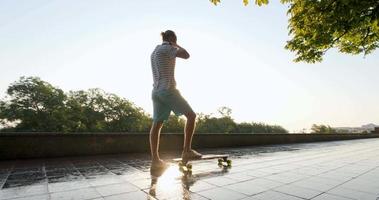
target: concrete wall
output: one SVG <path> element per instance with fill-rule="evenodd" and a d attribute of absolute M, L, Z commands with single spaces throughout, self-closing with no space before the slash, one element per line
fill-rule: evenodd
<path fill-rule="evenodd" d="M 26 158 L 58 157 L 63 156 L 92 155 L 122 153 L 149 152 L 149 135 L 145 133 L 73 133 L 66 134 L 59 133 L 0 133 L 0 160 Z M 322 141 L 343 140 L 367 138 L 378 138 L 379 134 L 236 134 L 196 134 L 193 141 L 194 148 L 210 148 L 231 147 L 291 143 L 314 142 Z M 161 134 L 161 151 L 174 150 L 181 150 L 183 142 L 183 134 Z"/>

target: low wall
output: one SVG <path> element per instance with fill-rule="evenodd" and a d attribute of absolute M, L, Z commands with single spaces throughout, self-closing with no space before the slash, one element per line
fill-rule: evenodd
<path fill-rule="evenodd" d="M 26 158 L 58 157 L 63 156 L 91 155 L 125 153 L 149 152 L 149 135 L 144 133 L 67 133 L 0 133 L 0 160 Z M 368 138 L 378 138 L 379 134 L 284 134 L 234 134 L 196 134 L 193 140 L 193 144 L 194 148 L 214 148 L 261 145 L 291 143 L 297 143 L 355 139 Z M 160 147 L 161 151 L 177 150 L 181 150 L 183 143 L 183 134 L 161 134 L 161 142 Z"/>

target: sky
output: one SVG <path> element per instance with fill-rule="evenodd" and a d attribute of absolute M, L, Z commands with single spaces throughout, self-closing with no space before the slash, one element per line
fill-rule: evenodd
<path fill-rule="evenodd" d="M 169 29 L 174 30 L 178 37 L 178 44 L 187 49 L 191 56 L 188 60 L 177 59 L 176 70 L 177 87 L 197 113 L 216 114 L 219 107 L 226 106 L 232 109 L 232 118 L 239 122 L 261 122 L 280 125 L 290 131 L 298 131 L 304 128 L 308 129 L 314 124 L 326 124 L 334 127 L 359 126 L 369 123 L 379 124 L 379 92 L 379 55 L 378 51 L 366 56 L 360 55 L 353 56 L 340 53 L 333 49 L 326 53 L 323 62 L 314 64 L 300 63 L 293 62 L 295 54 L 283 48 L 289 38 L 288 27 L 287 5 L 272 1 L 268 6 L 258 7 L 252 3 L 245 7 L 241 1 L 224 0 L 216 7 L 207 0 L 177 1 L 173 0 L 147 1 L 117 0 L 0 0 L 0 98 L 5 96 L 7 87 L 22 76 L 36 76 L 65 91 L 98 88 L 125 98 L 152 114 L 151 90 L 153 82 L 150 61 L 150 55 L 156 45 L 161 43 L 160 32 Z"/>

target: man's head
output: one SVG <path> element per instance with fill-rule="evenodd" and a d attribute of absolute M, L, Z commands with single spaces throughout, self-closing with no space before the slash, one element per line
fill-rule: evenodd
<path fill-rule="evenodd" d="M 177 42 L 177 38 L 175 32 L 174 32 L 170 30 L 166 30 L 165 32 L 161 32 L 162 40 L 164 41 L 175 43 Z"/>

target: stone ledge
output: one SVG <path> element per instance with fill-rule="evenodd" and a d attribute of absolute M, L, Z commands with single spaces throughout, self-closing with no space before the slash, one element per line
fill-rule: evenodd
<path fill-rule="evenodd" d="M 93 155 L 108 154 L 149 152 L 149 135 L 146 133 L 55 133 L 25 133 L 0 133 L 0 160 L 27 158 L 57 157 L 66 156 Z M 379 134 L 241 134 L 234 133 L 230 134 L 196 134 L 193 140 L 193 144 L 194 148 L 215 148 L 262 145 L 276 144 L 295 143 L 314 142 L 340 140 L 360 139 L 365 138 L 378 138 Z M 183 143 L 183 134 L 165 133 L 161 133 L 160 149 L 163 151 L 181 150 Z"/>

